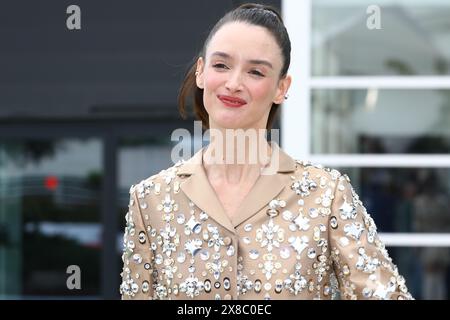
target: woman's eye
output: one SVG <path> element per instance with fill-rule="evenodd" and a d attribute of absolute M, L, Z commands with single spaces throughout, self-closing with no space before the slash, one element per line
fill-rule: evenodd
<path fill-rule="evenodd" d="M 256 70 L 252 70 L 251 72 L 250 70 L 250 73 L 255 74 L 255 75 L 263 77 L 264 75 L 260 72 Z"/>
<path fill-rule="evenodd" d="M 226 65 L 221 63 L 216 63 L 218 64 L 214 64 L 213 67 L 216 68 L 222 69 L 226 68 Z"/>
<path fill-rule="evenodd" d="M 215 63 L 217 64 L 213 64 L 213 68 L 220 69 L 228 69 L 228 68 L 225 64 L 221 63 Z M 260 77 L 264 77 L 264 73 L 263 75 L 260 71 L 256 70 L 251 70 L 249 73 L 253 74 Z"/>

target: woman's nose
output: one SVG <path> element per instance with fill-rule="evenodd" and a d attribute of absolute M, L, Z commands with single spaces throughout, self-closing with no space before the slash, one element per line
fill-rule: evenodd
<path fill-rule="evenodd" d="M 231 91 L 236 91 L 240 90 L 242 85 L 242 81 L 240 73 L 236 71 L 231 73 L 230 74 L 227 80 L 226 84 L 226 88 Z"/>

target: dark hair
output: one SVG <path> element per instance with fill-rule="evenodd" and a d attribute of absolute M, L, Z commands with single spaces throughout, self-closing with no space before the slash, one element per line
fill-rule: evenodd
<path fill-rule="evenodd" d="M 194 112 L 197 118 L 201 120 L 203 128 L 209 129 L 209 121 L 208 114 L 203 103 L 203 89 L 198 88 L 196 84 L 196 63 L 199 57 L 205 57 L 207 45 L 218 30 L 224 25 L 231 22 L 242 22 L 266 28 L 274 37 L 281 50 L 283 58 L 283 65 L 280 74 L 280 78 L 285 77 L 289 68 L 290 62 L 291 43 L 280 13 L 273 6 L 252 3 L 248 3 L 239 6 L 222 17 L 211 30 L 206 40 L 200 53 L 196 56 L 192 65 L 188 70 L 179 91 L 178 100 L 179 110 L 182 117 L 186 120 L 186 110 L 187 100 L 193 99 L 194 105 Z M 279 105 L 273 102 L 269 115 L 266 127 L 267 131 L 272 127 Z"/>

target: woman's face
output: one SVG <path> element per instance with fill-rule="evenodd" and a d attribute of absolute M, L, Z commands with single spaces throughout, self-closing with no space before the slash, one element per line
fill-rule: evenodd
<path fill-rule="evenodd" d="M 210 128 L 254 129 L 265 129 L 272 103 L 280 104 L 283 100 L 291 81 L 290 75 L 280 80 L 280 74 L 283 60 L 281 50 L 274 38 L 265 28 L 240 22 L 231 22 L 221 27 L 211 39 L 206 49 L 205 59 L 199 58 L 197 65 L 197 86 L 204 90 L 203 101 L 209 116 Z"/>

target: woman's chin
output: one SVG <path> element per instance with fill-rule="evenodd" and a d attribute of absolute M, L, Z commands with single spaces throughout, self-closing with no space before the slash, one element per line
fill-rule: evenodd
<path fill-rule="evenodd" d="M 243 128 L 244 125 L 243 120 L 234 116 L 230 117 L 221 116 L 223 117 L 217 118 L 214 121 L 218 127 L 219 126 L 221 128 L 232 129 L 236 129 Z"/>
<path fill-rule="evenodd" d="M 222 124 L 218 124 L 218 126 L 222 129 L 229 129 L 231 130 L 242 129 L 242 126 L 240 126 L 236 124 L 220 123 Z"/>

